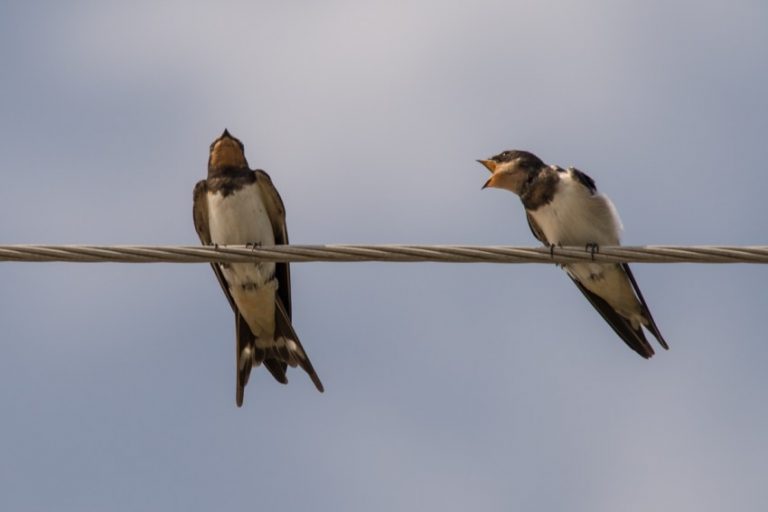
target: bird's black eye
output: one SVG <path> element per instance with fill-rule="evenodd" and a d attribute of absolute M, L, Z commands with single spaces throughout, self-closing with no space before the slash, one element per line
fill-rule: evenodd
<path fill-rule="evenodd" d="M 503 162 L 509 161 L 510 153 L 509 151 L 505 151 L 495 156 L 492 160 L 493 160 L 500 163 Z"/>

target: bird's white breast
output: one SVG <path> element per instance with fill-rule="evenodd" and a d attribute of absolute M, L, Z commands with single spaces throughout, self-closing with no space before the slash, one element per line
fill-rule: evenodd
<path fill-rule="evenodd" d="M 235 191 L 229 195 L 225 196 L 218 192 L 207 194 L 208 206 L 209 228 L 212 242 L 218 244 L 242 244 L 251 243 L 274 244 L 274 236 L 271 225 L 258 185 L 254 183 Z"/>
<path fill-rule="evenodd" d="M 243 245 L 247 244 L 274 245 L 275 241 L 274 232 L 257 183 L 252 183 L 226 196 L 221 194 L 209 192 L 207 196 L 209 230 L 212 243 L 222 245 Z M 249 285 L 262 286 L 274 273 L 275 263 L 254 264 L 243 263 L 233 264 L 221 268 L 230 285 Z"/>
<path fill-rule="evenodd" d="M 609 245 L 618 245 L 621 228 L 621 222 L 611 201 L 604 195 L 592 192 L 574 177 L 570 170 L 559 174 L 560 179 L 552 201 L 534 211 L 529 212 L 549 242 L 560 245 L 584 247 L 588 244 Z M 625 273 L 618 265 L 592 263 L 565 264 L 566 271 L 589 290 L 605 300 L 622 315 L 630 319 L 636 328 L 642 320 L 639 303 Z"/>
<path fill-rule="evenodd" d="M 598 193 L 592 194 L 589 189 L 573 178 L 570 170 L 560 174 L 560 178 L 552 201 L 533 211 L 529 211 L 549 243 L 564 245 L 582 246 L 591 243 L 602 245 L 618 245 L 621 226 L 620 221 L 611 201 L 605 196 Z"/>

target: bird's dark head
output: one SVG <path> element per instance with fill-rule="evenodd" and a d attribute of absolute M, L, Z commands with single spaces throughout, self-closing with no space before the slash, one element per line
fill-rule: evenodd
<path fill-rule="evenodd" d="M 537 174 L 540 170 L 547 166 L 537 156 L 527 151 L 515 150 L 507 150 L 486 160 L 478 160 L 478 162 L 485 166 L 492 174 L 482 188 L 501 188 L 509 190 L 519 195 L 524 184 Z"/>
<path fill-rule="evenodd" d="M 210 169 L 237 168 L 249 168 L 244 153 L 244 147 L 241 141 L 234 137 L 225 129 L 221 136 L 214 141 L 210 146 L 209 160 L 208 165 Z"/>

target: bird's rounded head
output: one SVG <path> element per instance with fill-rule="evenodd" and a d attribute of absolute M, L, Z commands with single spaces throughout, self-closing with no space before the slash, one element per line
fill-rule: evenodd
<path fill-rule="evenodd" d="M 208 165 L 210 169 L 237 168 L 248 168 L 248 164 L 244 154 L 244 146 L 241 141 L 234 137 L 225 129 L 221 136 L 214 141 L 210 146 L 209 161 Z"/>
<path fill-rule="evenodd" d="M 530 152 L 518 150 L 507 150 L 488 159 L 477 160 L 491 172 L 491 176 L 481 188 L 501 188 L 509 190 L 519 195 L 524 184 L 541 169 L 546 166 L 542 160 Z"/>

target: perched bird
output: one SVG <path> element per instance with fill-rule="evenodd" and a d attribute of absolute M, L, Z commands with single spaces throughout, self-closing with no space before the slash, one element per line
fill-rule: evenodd
<path fill-rule="evenodd" d="M 291 304 L 290 273 L 288 263 L 259 262 L 255 263 L 212 263 L 213 270 L 235 314 L 236 346 L 236 402 L 238 407 L 242 406 L 245 387 L 252 367 L 262 363 L 278 382 L 287 384 L 286 372 L 287 366 L 299 366 L 305 370 L 319 391 L 323 392 L 323 386 L 291 325 Z M 226 130 L 210 146 L 207 179 L 199 181 L 194 188 L 193 218 L 197 233 L 203 245 L 271 245 L 288 243 L 284 205 L 268 174 L 261 170 L 250 170 L 244 154 L 244 145 Z"/>
<path fill-rule="evenodd" d="M 482 188 L 492 187 L 506 189 L 518 195 L 523 203 L 530 229 L 538 240 L 549 246 L 582 246 L 594 252 L 601 245 L 619 245 L 621 222 L 612 203 L 605 195 L 598 193 L 595 183 L 589 176 L 574 168 L 565 169 L 554 165 L 547 165 L 535 155 L 526 151 L 512 150 L 503 152 L 486 160 L 479 160 L 492 174 Z M 643 331 L 643 326 L 652 333 L 663 348 L 669 349 L 655 322 L 628 264 L 603 264 L 588 262 L 563 265 L 566 272 L 583 294 L 627 345 L 645 359 L 655 354 Z"/>

